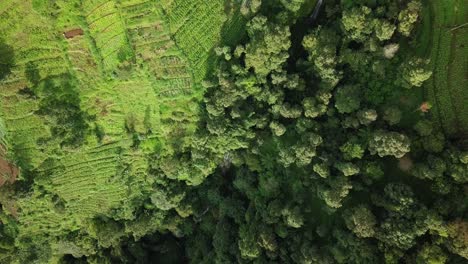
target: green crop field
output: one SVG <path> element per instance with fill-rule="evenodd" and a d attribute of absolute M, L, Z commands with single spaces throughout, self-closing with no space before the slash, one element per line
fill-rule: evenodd
<path fill-rule="evenodd" d="M 424 29 L 420 41 L 423 43 L 429 44 L 427 48 L 422 48 L 422 50 L 430 50 L 429 57 L 431 61 L 431 66 L 433 70 L 433 77 L 426 85 L 426 94 L 427 100 L 433 104 L 434 118 L 443 128 L 448 135 L 463 137 L 468 128 L 468 94 L 466 90 L 467 75 L 468 69 L 468 47 L 466 44 L 468 41 L 468 18 L 468 9 L 466 1 L 460 0 L 451 0 L 449 1 L 425 1 L 428 3 L 424 7 Z"/>
<path fill-rule="evenodd" d="M 149 167 L 147 155 L 161 142 L 171 143 L 171 136 L 176 135 L 174 128 L 179 127 L 187 133 L 193 133 L 201 95 L 200 86 L 212 57 L 212 49 L 222 43 L 221 30 L 229 19 L 229 27 L 241 28 L 244 21 L 217 11 L 223 8 L 223 1 L 200 1 L 189 7 L 182 1 L 119 1 L 97 0 L 75 1 L 8 1 L 0 1 L 0 29 L 2 41 L 14 48 L 15 62 L 8 77 L 0 82 L 0 113 L 5 124 L 9 142 L 18 162 L 23 168 L 34 172 L 34 183 L 31 194 L 17 201 L 20 237 L 28 237 L 43 234 L 55 235 L 78 230 L 92 217 L 117 212 L 122 219 L 132 219 L 134 202 L 147 196 L 152 182 L 144 178 Z M 48 113 L 38 114 L 41 102 L 26 89 L 45 80 L 57 80 L 65 75 L 69 77 L 80 110 L 91 118 L 87 121 L 91 132 L 85 134 L 81 149 L 60 150 L 60 138 L 55 138 Z M 71 96 L 64 91 L 51 91 L 57 98 Z M 134 137 L 139 137 L 140 151 L 132 147 Z M 69 38 L 65 34 L 77 29 L 82 32 Z M 210 26 L 208 35 L 204 33 L 208 24 Z M 210 21 L 204 25 L 198 21 Z M 37 141 L 45 142 L 39 147 Z M 186 19 L 185 14 L 193 14 Z"/>

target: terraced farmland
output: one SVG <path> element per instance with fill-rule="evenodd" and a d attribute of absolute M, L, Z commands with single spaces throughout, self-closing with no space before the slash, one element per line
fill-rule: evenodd
<path fill-rule="evenodd" d="M 130 55 L 131 51 L 119 10 L 116 7 L 115 2 L 106 0 L 90 0 L 82 2 L 82 9 L 91 35 L 100 54 L 100 58 L 95 58 L 102 61 L 106 72 L 111 73 L 117 66 L 121 62 L 125 59 L 125 56 Z"/>
<path fill-rule="evenodd" d="M 32 195 L 18 201 L 20 209 L 19 219 L 24 225 L 20 230 L 23 237 L 44 233 L 53 235 L 65 230 L 77 230 L 90 218 L 116 212 L 124 219 L 132 219 L 133 202 L 144 200 L 153 180 L 146 178 L 149 168 L 147 154 L 153 152 L 158 144 L 174 141 L 182 134 L 194 133 L 198 115 L 201 81 L 206 73 L 211 50 L 221 43 L 221 30 L 227 17 L 223 12 L 213 12 L 222 9 L 224 1 L 198 1 L 188 6 L 184 1 L 169 2 L 136 0 L 128 1 L 95 0 L 46 2 L 5 0 L 0 2 L 0 29 L 2 41 L 14 48 L 14 64 L 8 77 L 0 82 L 0 117 L 4 120 L 7 140 L 14 151 L 16 162 L 35 177 Z M 79 148 L 61 148 L 61 139 L 53 136 L 62 125 L 56 117 L 41 110 L 47 99 L 43 93 L 44 83 L 70 77 L 70 92 L 76 95 L 70 105 L 85 113 L 87 131 Z M 231 27 L 240 27 L 243 21 L 235 18 L 233 13 Z M 206 17 L 208 22 L 200 24 L 199 17 Z M 62 111 L 71 111 L 68 104 Z M 193 12 L 187 20 L 183 15 Z"/>
<path fill-rule="evenodd" d="M 225 14 L 226 3 L 223 1 L 209 1 L 197 0 L 193 1 L 173 0 L 164 5 L 164 10 L 167 15 L 167 19 L 171 34 L 173 34 L 177 44 L 186 55 L 192 67 L 195 81 L 198 82 L 204 78 L 207 72 L 211 57 L 212 47 L 219 43 L 228 42 L 234 42 L 241 36 L 241 26 L 246 23 L 236 9 L 229 11 L 234 13 L 229 16 Z M 222 36 L 230 36 L 225 39 Z M 223 28 L 218 26 L 224 24 Z"/>
<path fill-rule="evenodd" d="M 448 1 L 426 1 L 425 9 L 425 19 L 424 32 L 422 36 L 421 43 L 430 43 L 430 54 L 431 64 L 433 71 L 433 77 L 426 86 L 426 97 L 434 105 L 433 112 L 434 119 L 444 130 L 449 135 L 457 137 L 466 137 L 466 131 L 468 131 L 468 95 L 466 88 L 468 65 L 468 39 L 467 12 L 468 8 L 466 2 L 462 0 L 450 0 Z"/>

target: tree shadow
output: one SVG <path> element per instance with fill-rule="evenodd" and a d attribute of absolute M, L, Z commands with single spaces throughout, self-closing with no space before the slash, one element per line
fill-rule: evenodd
<path fill-rule="evenodd" d="M 36 89 L 40 95 L 41 99 L 37 113 L 42 116 L 46 116 L 50 126 L 53 138 L 61 138 L 61 146 L 80 146 L 84 141 L 89 127 L 87 122 L 91 117 L 81 110 L 79 92 L 72 76 L 68 74 L 58 76 L 48 77 L 41 81 L 39 85 Z"/>
<path fill-rule="evenodd" d="M 11 73 L 11 68 L 13 67 L 14 63 L 14 52 L 13 48 L 5 43 L 3 39 L 0 38 L 0 80 L 2 80 L 8 75 Z"/>

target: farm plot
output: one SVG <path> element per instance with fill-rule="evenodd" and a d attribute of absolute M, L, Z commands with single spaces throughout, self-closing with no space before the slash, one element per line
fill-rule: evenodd
<path fill-rule="evenodd" d="M 101 59 L 106 73 L 112 73 L 122 61 L 124 61 L 128 55 L 132 53 L 130 46 L 129 46 L 123 23 L 119 12 L 115 5 L 114 1 L 102 0 L 88 0 L 82 2 L 82 9 L 88 25 L 91 36 L 94 40 L 96 47 L 100 54 L 100 61 Z"/>
<path fill-rule="evenodd" d="M 21 1 L 2 1 L 0 8 L 0 19 L 2 22 L 0 26 L 1 37 L 14 48 L 14 52 L 15 64 L 12 69 L 12 73 L 7 82 L 13 82 L 27 79 L 31 81 L 37 82 L 47 77 L 62 74 L 68 72 L 68 67 L 61 43 L 57 40 L 59 35 L 55 30 L 48 20 L 40 16 L 34 12 L 30 12 L 30 3 Z"/>
<path fill-rule="evenodd" d="M 29 198 L 20 200 L 21 213 L 19 218 L 23 225 L 24 230 L 21 230 L 24 235 L 39 234 L 58 234 L 62 230 L 77 230 L 88 220 L 99 214 L 107 214 L 112 210 L 114 215 L 127 219 L 132 218 L 131 205 L 134 199 L 139 199 L 143 192 L 151 189 L 145 178 L 148 167 L 148 162 L 141 152 L 126 151 L 130 146 L 130 141 L 121 141 L 100 146 L 72 154 L 49 166 L 41 168 L 40 173 L 42 177 L 37 180 L 38 185 L 46 190 L 47 196 L 33 198 L 34 202 L 28 202 Z"/>
<path fill-rule="evenodd" d="M 45 159 L 45 155 L 37 145 L 37 141 L 42 138 L 50 137 L 50 132 L 43 119 L 35 114 L 39 107 L 36 98 L 26 92 L 26 88 L 36 84 L 46 77 L 65 74 L 69 70 L 67 61 L 64 55 L 62 43 L 57 41 L 58 35 L 54 33 L 54 27 L 45 19 L 34 12 L 30 12 L 30 3 L 22 1 L 1 1 L 0 6 L 0 20 L 6 22 L 1 24 L 2 39 L 13 47 L 15 61 L 10 74 L 0 82 L 0 113 L 4 121 L 8 134 L 8 140 L 19 164 L 25 169 L 33 169 Z"/>
<path fill-rule="evenodd" d="M 467 8 L 463 1 L 455 0 L 448 1 L 429 1 L 425 8 L 430 8 L 430 12 L 425 12 L 426 15 L 431 15 L 434 20 L 425 19 L 425 23 L 432 22 L 432 45 L 430 54 L 433 71 L 433 76 L 426 86 L 426 91 L 427 99 L 434 104 L 434 117 L 448 135 L 465 137 L 468 132 L 468 94 L 465 89 L 466 85 L 466 75 L 468 64 L 468 53 L 466 45 L 467 41 L 468 27 L 465 26 L 457 27 L 467 22 Z"/>
<path fill-rule="evenodd" d="M 97 87 L 101 77 L 100 72 L 98 66 L 95 61 L 89 48 L 88 43 L 84 36 L 76 36 L 72 38 L 67 40 L 67 54 L 71 64 L 75 75 L 80 82 L 81 86 L 82 84 L 84 88 L 90 87 L 88 88 Z"/>
<path fill-rule="evenodd" d="M 236 40 L 241 36 L 241 32 L 242 26 L 245 22 L 239 12 L 238 7 L 232 6 L 230 10 L 230 14 L 226 14 L 226 10 L 225 1 L 221 0 L 207 1 L 198 0 L 192 1 L 174 0 L 164 6 L 167 15 L 167 19 L 171 32 L 174 36 L 177 46 L 181 48 L 186 55 L 193 71 L 195 83 L 198 83 L 204 79 L 208 71 L 213 48 L 220 45 L 227 45 Z"/>
<path fill-rule="evenodd" d="M 0 2 L 0 13 L 2 38 L 14 48 L 16 62 L 9 77 L 0 83 L 0 115 L 5 122 L 8 134 L 7 140 L 14 143 L 12 149 L 19 158 L 22 168 L 29 170 L 34 177 L 31 196 L 18 199 L 20 230 L 21 236 L 29 237 L 38 234 L 46 234 L 51 237 L 60 235 L 63 230 L 75 231 L 86 226 L 84 222 L 98 215 L 110 216 L 131 220 L 136 201 L 140 206 L 150 190 L 153 179 L 148 178 L 148 154 L 169 144 L 189 146 L 199 115 L 199 105 L 202 92 L 200 84 L 207 72 L 213 48 L 229 40 L 226 36 L 223 40 L 220 32 L 226 27 L 226 16 L 223 10 L 223 1 L 150 1 L 140 0 L 118 1 L 99 0 L 71 1 L 59 0 L 55 2 L 61 9 L 51 17 L 32 10 L 31 1 L 5 0 Z M 93 117 L 89 122 L 91 130 L 89 137 L 79 148 L 61 149 L 53 143 L 40 145 L 41 139 L 51 137 L 51 127 L 47 127 L 44 116 L 37 115 L 40 100 L 25 87 L 34 89 L 42 79 L 66 74 L 78 82 L 72 84 L 78 94 L 80 110 Z M 137 65 L 130 65 L 132 71 L 124 78 L 108 78 L 118 72 L 129 53 L 135 56 Z M 81 34 L 66 37 L 62 34 L 78 28 L 82 30 Z M 242 20 L 240 16 L 232 16 L 233 25 Z M 240 31 L 241 27 L 228 25 L 229 30 Z M 163 12 L 169 10 L 171 18 Z"/>
<path fill-rule="evenodd" d="M 167 95 L 162 92 L 167 89 L 163 86 L 169 82 L 182 83 L 187 85 L 173 87 L 169 98 L 176 96 L 177 94 L 188 95 L 192 93 L 191 81 L 192 77 L 189 65 L 183 58 L 184 57 L 171 38 L 170 33 L 164 20 L 161 7 L 151 2 L 135 2 L 120 6 L 122 13 L 125 18 L 128 34 L 134 50 L 136 54 L 143 62 L 143 66 L 156 80 L 154 87 L 156 93 L 160 94 L 163 98 Z"/>
<path fill-rule="evenodd" d="M 139 1 L 133 1 L 130 3 L 126 3 L 119 6 L 125 21 L 129 38 L 136 55 L 141 61 L 141 67 L 148 72 L 158 104 L 158 131 L 163 133 L 159 135 L 165 138 L 174 135 L 174 131 L 175 123 L 179 122 L 178 126 L 186 127 L 197 113 L 194 99 L 195 93 L 193 77 L 193 68 L 180 48 L 174 43 L 161 5 L 168 3 L 159 3 Z"/>
<path fill-rule="evenodd" d="M 19 236 L 30 237 L 34 237 L 38 235 L 46 233 L 52 236 L 59 236 L 64 231 L 72 231 L 80 229 L 75 220 L 68 212 L 63 211 L 63 207 L 53 201 L 54 196 L 50 194 L 45 195 L 40 191 L 36 190 L 28 197 L 17 200 L 20 208 L 21 208 L 21 213 L 19 217 Z"/>
<path fill-rule="evenodd" d="M 37 146 L 36 142 L 41 138 L 50 136 L 50 133 L 41 118 L 33 114 L 38 108 L 38 102 L 16 93 L 20 90 L 25 87 L 26 83 L 22 82 L 8 84 L 2 84 L 2 88 L 0 98 L 0 114 L 1 114 L 7 129 L 7 141 L 10 142 L 12 149 L 19 160 L 19 165 L 26 166 L 23 168 L 28 168 L 37 166 L 46 158 Z"/>
<path fill-rule="evenodd" d="M 158 132 L 159 114 L 158 101 L 150 82 L 143 79 L 139 80 L 132 80 L 124 82 L 115 82 L 108 84 L 103 83 L 97 88 L 95 92 L 87 94 L 83 105 L 88 107 L 87 111 L 96 116 L 96 122 L 104 134 L 104 142 L 110 142 L 124 139 L 131 133 L 145 134 Z"/>

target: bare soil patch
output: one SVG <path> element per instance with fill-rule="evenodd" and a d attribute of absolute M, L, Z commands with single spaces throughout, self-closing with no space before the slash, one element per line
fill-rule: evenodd
<path fill-rule="evenodd" d="M 77 29 L 70 30 L 66 32 L 64 32 L 64 34 L 65 38 L 70 39 L 76 36 L 79 36 L 84 34 L 84 32 L 81 28 L 77 28 Z"/>

